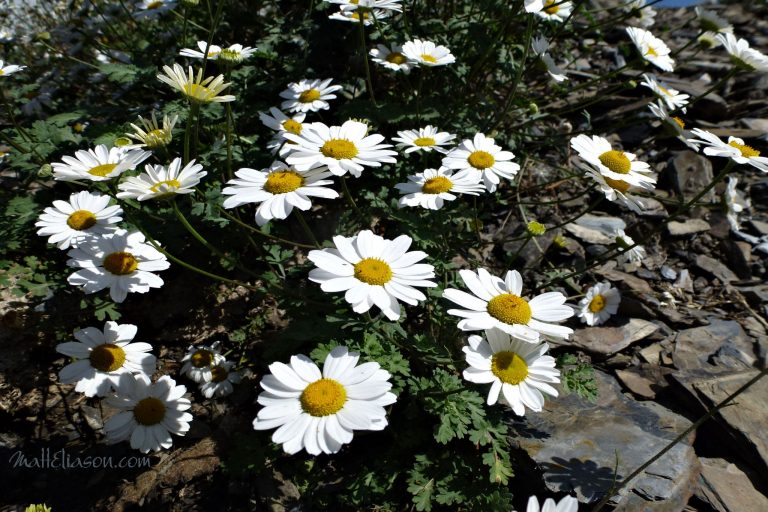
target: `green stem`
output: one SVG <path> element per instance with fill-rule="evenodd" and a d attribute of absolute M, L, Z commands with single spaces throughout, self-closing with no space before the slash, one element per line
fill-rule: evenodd
<path fill-rule="evenodd" d="M 342 176 L 341 181 L 343 193 L 345 197 L 360 218 L 364 227 L 365 225 L 365 218 L 361 211 L 358 207 L 349 190 L 347 185 L 346 176 Z"/>
<path fill-rule="evenodd" d="M 190 161 L 191 147 L 191 136 L 194 124 L 194 118 L 199 115 L 200 105 L 194 102 L 190 102 L 190 106 L 187 119 L 187 124 L 184 136 L 184 164 L 186 164 Z"/>
<path fill-rule="evenodd" d="M 297 208 L 293 208 L 296 213 L 296 216 L 309 238 L 310 238 L 318 249 L 320 249 L 321 245 L 318 241 L 310 227 L 307 222 L 301 210 Z"/>
<path fill-rule="evenodd" d="M 292 241 L 277 237 L 264 232 L 247 224 L 236 217 L 228 213 L 226 210 L 219 206 L 216 206 L 220 213 L 240 226 L 272 240 L 283 244 L 293 246 L 310 249 L 315 249 L 315 246 Z"/>
<path fill-rule="evenodd" d="M 374 107 L 379 108 L 379 106 L 376 101 L 374 93 L 368 57 L 363 16 L 362 16 L 358 23 L 359 29 L 362 58 L 363 59 L 366 76 L 366 82 L 370 97 Z"/>

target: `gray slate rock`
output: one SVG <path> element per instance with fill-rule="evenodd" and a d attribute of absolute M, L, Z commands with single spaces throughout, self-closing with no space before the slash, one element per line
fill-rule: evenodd
<path fill-rule="evenodd" d="M 598 216 L 590 214 L 585 214 L 574 222 L 567 224 L 564 228 L 573 235 L 588 243 L 606 245 L 615 243 L 615 236 L 614 234 L 617 229 L 626 229 L 626 223 L 620 218 L 604 216 Z"/>
<path fill-rule="evenodd" d="M 633 318 L 618 327 L 604 327 L 600 326 L 579 328 L 575 329 L 571 344 L 591 352 L 607 355 L 615 354 L 634 343 L 645 338 L 658 330 L 658 326 L 646 320 Z"/>
<path fill-rule="evenodd" d="M 674 236 L 683 236 L 708 231 L 710 227 L 709 223 L 702 219 L 689 219 L 681 222 L 675 221 L 669 222 L 667 226 L 669 233 Z"/>
<path fill-rule="evenodd" d="M 676 189 L 684 198 L 686 202 L 691 200 L 702 190 L 710 184 L 713 179 L 712 165 L 709 159 L 692 151 L 687 150 L 680 152 L 677 156 L 672 159 L 670 166 L 674 173 L 673 181 Z M 708 202 L 712 202 L 715 197 L 714 190 L 710 190 L 701 199 L 701 201 Z"/>
<path fill-rule="evenodd" d="M 719 512 L 744 511 L 768 511 L 768 497 L 757 491 L 747 475 L 734 464 L 722 459 L 699 458 L 702 470 L 696 495 Z"/>
<path fill-rule="evenodd" d="M 696 266 L 708 272 L 718 278 L 721 282 L 726 283 L 738 280 L 738 276 L 725 265 L 719 261 L 703 254 L 701 254 L 696 257 Z"/>
<path fill-rule="evenodd" d="M 751 367 L 755 360 L 753 353 L 753 343 L 746 334 L 738 322 L 732 321 L 712 320 L 710 325 L 688 329 L 679 332 L 676 337 L 673 358 L 675 367 L 682 370 L 705 368 L 711 367 L 709 360 L 714 356 L 723 367 L 740 370 Z"/>

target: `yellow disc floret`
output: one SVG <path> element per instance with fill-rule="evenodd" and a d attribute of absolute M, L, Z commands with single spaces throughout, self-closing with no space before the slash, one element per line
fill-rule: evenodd
<path fill-rule="evenodd" d="M 165 187 L 168 191 L 172 191 L 181 187 L 181 183 L 175 179 L 161 181 L 153 185 L 150 189 L 153 193 L 158 193 L 162 187 L 166 186 Z"/>
<path fill-rule="evenodd" d="M 489 153 L 485 151 L 475 151 L 466 158 L 469 164 L 476 169 L 481 170 L 492 167 L 494 165 L 495 161 L 494 157 Z"/>
<path fill-rule="evenodd" d="M 592 299 L 589 304 L 588 309 L 593 313 L 598 313 L 604 309 L 607 303 L 605 297 L 600 294 L 596 294 Z"/>
<path fill-rule="evenodd" d="M 545 5 L 543 10 L 549 14 L 554 15 L 558 13 L 560 9 L 560 5 L 554 5 L 556 2 L 556 0 L 546 0 Z"/>
<path fill-rule="evenodd" d="M 228 375 L 228 371 L 222 366 L 216 366 L 211 369 L 211 381 L 216 383 L 221 382 L 227 379 Z"/>
<path fill-rule="evenodd" d="M 288 132 L 297 135 L 301 134 L 302 128 L 302 124 L 299 122 L 292 119 L 287 119 L 282 123 L 282 127 Z"/>
<path fill-rule="evenodd" d="M 273 194 L 285 194 L 296 190 L 304 185 L 304 178 L 296 172 L 292 170 L 285 170 L 281 171 L 276 171 L 269 174 L 264 185 L 264 190 Z"/>
<path fill-rule="evenodd" d="M 404 64 L 407 60 L 407 59 L 402 53 L 398 52 L 391 52 L 385 57 L 385 61 L 398 65 Z"/>
<path fill-rule="evenodd" d="M 301 406 L 304 411 L 312 416 L 318 417 L 327 416 L 335 414 L 342 409 L 347 399 L 347 394 L 343 385 L 332 379 L 323 378 L 310 384 L 305 388 L 300 397 Z"/>
<path fill-rule="evenodd" d="M 354 277 L 363 282 L 372 285 L 377 285 L 381 286 L 390 281 L 393 275 L 392 269 L 388 263 L 382 260 L 375 258 L 366 258 L 354 265 Z"/>
<path fill-rule="evenodd" d="M 97 346 L 92 349 L 89 358 L 91 366 L 96 369 L 103 372 L 113 372 L 121 368 L 125 360 L 125 351 L 119 346 L 112 344 L 103 344 Z"/>
<path fill-rule="evenodd" d="M 298 101 L 302 103 L 310 103 L 319 99 L 321 95 L 320 90 L 314 89 L 309 89 L 302 92 L 299 95 Z"/>
<path fill-rule="evenodd" d="M 331 139 L 324 143 L 324 144 L 321 148 L 321 152 L 324 156 L 338 160 L 354 158 L 358 154 L 358 150 L 354 143 L 345 139 Z"/>
<path fill-rule="evenodd" d="M 734 141 L 730 141 L 728 145 L 737 149 L 740 151 L 742 156 L 746 158 L 756 157 L 760 155 L 760 151 L 757 150 L 750 146 L 738 143 Z"/>
<path fill-rule="evenodd" d="M 108 175 L 113 172 L 113 170 L 117 167 L 117 163 L 110 163 L 108 164 L 102 164 L 94 167 L 89 170 L 88 169 L 88 173 L 94 176 L 103 177 Z"/>
<path fill-rule="evenodd" d="M 612 188 L 622 193 L 626 193 L 630 187 L 630 184 L 622 180 L 614 180 L 609 178 L 603 177 L 606 183 Z"/>
<path fill-rule="evenodd" d="M 435 64 L 439 61 L 433 56 L 429 54 L 421 54 L 420 56 L 423 61 Z"/>
<path fill-rule="evenodd" d="M 598 158 L 603 165 L 615 173 L 626 174 L 631 170 L 631 162 L 624 152 L 616 150 L 610 150 L 601 154 Z"/>
<path fill-rule="evenodd" d="M 453 182 L 449 179 L 443 176 L 438 176 L 427 180 L 422 187 L 422 192 L 426 194 L 438 194 L 450 191 L 453 187 Z"/>
<path fill-rule="evenodd" d="M 436 144 L 436 142 L 434 138 L 430 137 L 421 137 L 414 139 L 413 144 L 420 147 L 432 146 Z"/>
<path fill-rule="evenodd" d="M 193 367 L 197 368 L 201 368 L 208 367 L 212 364 L 214 357 L 212 352 L 205 349 L 201 349 L 194 352 L 191 356 L 191 363 Z"/>
<path fill-rule="evenodd" d="M 114 275 L 127 275 L 132 273 L 137 270 L 138 264 L 138 260 L 130 253 L 121 251 L 108 254 L 103 261 L 103 268 Z"/>
<path fill-rule="evenodd" d="M 68 226 L 73 229 L 80 231 L 88 229 L 97 223 L 97 218 L 92 212 L 85 210 L 78 210 L 69 215 L 66 222 Z"/>
<path fill-rule="evenodd" d="M 525 380 L 528 374 L 528 366 L 525 360 L 516 353 L 509 351 L 502 351 L 494 354 L 491 360 L 491 372 L 505 384 L 517 385 Z"/>
<path fill-rule="evenodd" d="M 492 298 L 488 303 L 487 311 L 490 315 L 498 320 L 507 324 L 520 324 L 527 325 L 532 317 L 532 311 L 527 301 L 519 296 L 512 294 L 502 294 Z"/>
<path fill-rule="evenodd" d="M 133 411 L 135 419 L 139 424 L 146 426 L 154 425 L 159 423 L 164 419 L 166 410 L 165 404 L 160 399 L 150 396 L 139 401 L 134 408 Z"/>

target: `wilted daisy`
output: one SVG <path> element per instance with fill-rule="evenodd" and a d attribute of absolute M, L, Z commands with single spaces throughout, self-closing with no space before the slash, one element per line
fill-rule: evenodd
<path fill-rule="evenodd" d="M 545 0 L 543 8 L 535 13 L 538 16 L 546 20 L 561 23 L 565 21 L 570 16 L 573 9 L 571 2 L 559 0 Z"/>
<path fill-rule="evenodd" d="M 300 135 L 285 132 L 284 137 L 296 145 L 291 147 L 292 151 L 286 159 L 287 163 L 301 172 L 326 165 L 332 174 L 342 176 L 348 172 L 358 178 L 365 167 L 379 167 L 384 163 L 396 163 L 395 152 L 390 144 L 382 144 L 384 137 L 378 134 L 368 134 L 368 124 L 357 121 L 349 120 L 338 126 L 328 126 L 319 122 L 307 126 Z"/>
<path fill-rule="evenodd" d="M 768 72 L 768 57 L 757 50 L 750 48 L 749 42 L 744 39 L 738 39 L 731 33 L 721 33 L 716 36 L 730 55 L 732 60 L 737 66 L 745 68 L 752 71 Z"/>
<path fill-rule="evenodd" d="M 230 83 L 224 83 L 224 76 L 222 75 L 207 77 L 203 80 L 203 69 L 199 68 L 195 77 L 192 66 L 189 66 L 186 73 L 181 65 L 175 63 L 172 68 L 168 66 L 163 67 L 164 74 L 156 75 L 159 80 L 169 85 L 180 92 L 192 103 L 201 104 L 215 102 L 219 103 L 226 102 L 230 102 L 236 99 L 234 95 L 218 95 L 225 89 L 229 87 Z"/>
<path fill-rule="evenodd" d="M 582 322 L 590 326 L 600 325 L 617 313 L 621 297 L 618 289 L 611 287 L 610 283 L 604 282 L 589 288 L 585 296 L 579 303 L 579 309 L 578 316 Z"/>
<path fill-rule="evenodd" d="M 683 94 L 657 79 L 655 75 L 651 74 L 643 74 L 643 80 L 640 84 L 652 90 L 658 97 L 664 101 L 670 110 L 674 110 L 678 109 L 684 113 L 688 110 L 684 107 L 688 104 L 689 95 Z"/>
<path fill-rule="evenodd" d="M 393 137 L 392 140 L 398 143 L 397 147 L 404 150 L 406 154 L 417 151 L 423 151 L 430 152 L 434 150 L 441 153 L 445 153 L 448 151 L 442 147 L 452 143 L 456 136 L 447 132 L 439 132 L 437 128 L 429 125 L 417 130 L 412 130 L 398 131 L 398 137 Z"/>
<path fill-rule="evenodd" d="M 371 60 L 376 63 L 388 69 L 395 71 L 401 71 L 408 75 L 413 65 L 403 53 L 403 49 L 400 45 L 393 44 L 388 47 L 379 43 L 377 47 L 370 50 Z"/>
<path fill-rule="evenodd" d="M 4 63 L 4 61 L 0 59 L 0 76 L 10 75 L 26 68 L 26 66 L 16 65 L 12 65 Z"/>
<path fill-rule="evenodd" d="M 210 345 L 189 346 L 187 352 L 181 361 L 183 365 L 180 372 L 195 382 L 202 383 L 211 381 L 213 375 L 211 369 L 225 361 L 225 357 L 220 353 L 220 342 L 217 341 Z"/>
<path fill-rule="evenodd" d="M 536 496 L 531 496 L 527 505 L 526 512 L 577 512 L 578 508 L 578 502 L 577 498 L 569 496 L 564 497 L 556 504 L 552 498 L 547 498 L 544 502 L 543 507 L 540 509 L 538 500 L 537 500 Z"/>
<path fill-rule="evenodd" d="M 543 37 L 534 37 L 532 41 L 532 49 L 538 57 L 553 80 L 560 82 L 568 80 L 568 78 L 565 71 L 558 67 L 551 56 L 547 53 L 550 45 L 548 39 L 542 36 Z"/>
<path fill-rule="evenodd" d="M 647 255 L 645 248 L 640 245 L 636 245 L 633 239 L 625 233 L 623 229 L 617 229 L 615 233 L 615 242 L 620 248 L 628 250 L 618 255 L 617 260 L 621 263 L 640 263 Z"/>
<path fill-rule="evenodd" d="M 515 414 L 524 417 L 526 408 L 539 413 L 544 406 L 544 393 L 555 397 L 559 394 L 552 385 L 560 382 L 560 372 L 555 367 L 555 358 L 545 354 L 549 348 L 546 343 L 541 344 L 529 343 L 512 337 L 498 329 L 489 329 L 484 332 L 488 341 L 477 335 L 471 335 L 468 340 L 469 345 L 462 349 L 469 367 L 463 373 L 464 380 L 479 384 L 492 384 L 487 399 L 487 405 L 494 405 L 499 401 L 511 407 Z"/>
<path fill-rule="evenodd" d="M 660 69 L 670 72 L 674 71 L 674 61 L 670 56 L 670 49 L 663 41 L 656 37 L 648 31 L 634 27 L 627 27 L 626 30 L 632 41 L 637 48 L 643 58 Z"/>
<path fill-rule="evenodd" d="M 407 42 L 403 45 L 403 54 L 412 62 L 419 65 L 430 67 L 445 65 L 451 64 L 455 62 L 455 58 L 447 47 L 441 45 L 437 45 L 433 42 L 429 41 L 423 41 L 419 39 L 415 39 Z"/>
<path fill-rule="evenodd" d="M 264 125 L 276 131 L 275 137 L 266 146 L 276 152 L 279 150 L 280 155 L 282 156 L 290 152 L 290 148 L 286 145 L 294 144 L 283 137 L 283 133 L 289 132 L 299 136 L 304 128 L 303 122 L 306 116 L 306 113 L 296 113 L 289 117 L 277 108 L 271 106 L 269 113 L 259 112 L 259 118 Z"/>
<path fill-rule="evenodd" d="M 253 423 L 254 429 L 259 430 L 277 429 L 272 436 L 272 441 L 283 446 L 283 450 L 289 454 L 294 454 L 304 449 L 312 455 L 337 453 L 343 445 L 352 442 L 354 430 L 383 430 L 387 425 L 385 406 L 393 404 L 397 398 L 391 391 L 390 374 L 374 361 L 358 365 L 359 353 L 351 352 L 345 347 L 335 347 L 326 357 L 322 371 L 305 355 L 292 356 L 289 365 L 278 362 L 272 363 L 269 367 L 271 373 L 264 376 L 260 384 L 264 391 L 258 396 L 258 403 L 263 406 Z"/>
<path fill-rule="evenodd" d="M 76 151 L 74 157 L 66 156 L 62 157 L 63 162 L 52 163 L 52 168 L 54 179 L 60 181 L 88 180 L 93 181 L 105 181 L 118 176 L 125 171 L 135 169 L 137 165 L 151 156 L 150 152 L 137 149 L 129 149 L 114 147 L 109 149 L 104 145 L 98 145 L 93 149 Z"/>
<path fill-rule="evenodd" d="M 646 0 L 631 0 L 624 5 L 630 12 L 632 16 L 637 18 L 636 23 L 640 26 L 646 28 L 652 26 L 655 22 L 655 18 L 657 13 L 656 10 L 649 6 Z"/>
<path fill-rule="evenodd" d="M 220 46 L 211 44 L 210 45 L 205 41 L 198 41 L 197 45 L 200 50 L 196 50 L 187 48 L 180 50 L 179 55 L 191 58 L 203 59 L 205 56 L 207 47 L 207 56 L 208 60 L 217 60 L 222 50 Z"/>
<path fill-rule="evenodd" d="M 634 154 L 613 149 L 609 141 L 602 137 L 582 134 L 570 139 L 570 146 L 578 152 L 579 156 L 585 161 L 596 168 L 605 178 L 620 182 L 615 185 L 622 188 L 626 184 L 643 187 L 647 184 L 655 184 L 656 180 L 648 163 L 637 160 Z"/>
<path fill-rule="evenodd" d="M 740 225 L 738 219 L 738 214 L 751 206 L 750 201 L 740 196 L 736 187 L 739 179 L 732 177 L 728 177 L 726 188 L 723 197 L 726 208 L 726 216 L 730 226 L 733 231 L 740 231 Z"/>
<path fill-rule="evenodd" d="M 130 145 L 131 148 L 135 147 L 140 148 L 145 147 L 151 150 L 156 150 L 168 146 L 172 141 L 172 132 L 174 127 L 178 120 L 178 115 L 169 116 L 165 115 L 163 118 L 162 128 L 158 123 L 154 110 L 151 114 L 151 120 L 147 120 L 138 115 L 138 119 L 142 126 L 140 127 L 132 123 L 130 125 L 135 132 L 126 134 L 130 138 L 136 140 L 137 144 Z"/>
<path fill-rule="evenodd" d="M 167 198 L 179 194 L 189 194 L 194 192 L 194 188 L 207 173 L 200 164 L 196 164 L 194 159 L 189 161 L 182 169 L 182 159 L 178 156 L 168 166 L 147 164 L 143 173 L 135 177 L 129 177 L 118 186 L 119 192 L 116 197 L 123 199 L 128 198 L 134 198 L 140 201 Z"/>
<path fill-rule="evenodd" d="M 740 138 L 729 136 L 727 143 L 723 141 L 716 135 L 707 131 L 695 127 L 691 132 L 691 135 L 698 138 L 691 139 L 691 142 L 698 143 L 705 145 L 704 152 L 706 155 L 730 158 L 738 164 L 748 164 L 764 172 L 768 172 L 768 158 L 760 156 L 760 151 L 746 144 L 744 140 Z"/>
<path fill-rule="evenodd" d="M 689 140 L 692 136 L 690 131 L 685 129 L 685 123 L 680 117 L 674 116 L 670 116 L 662 100 L 659 100 L 655 103 L 650 103 L 648 106 L 652 113 L 658 118 L 664 122 L 664 126 L 679 140 L 695 151 L 699 152 L 699 145 Z"/>
<path fill-rule="evenodd" d="M 589 166 L 581 165 L 581 169 L 591 178 L 596 181 L 606 198 L 610 201 L 622 204 L 637 213 L 641 213 L 646 209 L 640 197 L 633 194 L 643 189 L 652 191 L 654 187 L 652 183 L 642 182 L 640 186 L 631 185 L 625 181 L 621 180 L 614 180 L 605 176 L 597 170 Z"/>
<path fill-rule="evenodd" d="M 70 258 L 67 262 L 68 266 L 81 268 L 68 277 L 69 285 L 82 286 L 86 294 L 94 293 L 106 288 L 110 288 L 110 296 L 113 301 L 119 303 L 124 301 L 128 292 L 146 293 L 151 288 L 160 288 L 163 284 L 163 280 L 153 272 L 167 269 L 170 265 L 164 255 L 145 242 L 144 235 L 140 232 L 130 232 L 123 230 L 117 230 L 97 238 L 90 238 L 68 252 Z"/>
<path fill-rule="evenodd" d="M 413 241 L 408 235 L 402 235 L 393 240 L 386 240 L 369 230 L 365 230 L 352 237 L 334 236 L 333 241 L 336 248 L 310 251 L 307 258 L 318 267 L 309 272 L 309 279 L 320 284 L 323 291 L 331 293 L 345 291 L 345 300 L 353 306 L 353 311 L 360 314 L 369 311 L 375 304 L 392 322 L 400 318 L 400 300 L 412 306 L 426 299 L 425 295 L 414 287 L 436 287 L 436 283 L 428 279 L 434 278 L 434 266 L 416 263 L 427 257 L 426 253 L 419 251 L 407 252 Z"/>
<path fill-rule="evenodd" d="M 40 228 L 36 234 L 43 236 L 49 236 L 48 243 L 57 244 L 59 249 L 68 249 L 70 245 L 75 246 L 90 236 L 100 236 L 115 230 L 115 224 L 121 221 L 122 208 L 117 205 L 109 206 L 110 197 L 85 191 L 81 191 L 70 195 L 69 201 L 55 200 L 52 207 L 47 207 L 41 215 L 35 225 Z"/>
<path fill-rule="evenodd" d="M 486 188 L 489 192 L 494 192 L 500 182 L 500 178 L 512 180 L 519 170 L 521 166 L 511 161 L 515 156 L 512 152 L 503 150 L 500 146 L 496 145 L 494 139 L 486 136 L 481 133 L 477 133 L 472 140 L 464 140 L 459 146 L 448 153 L 442 160 L 442 165 L 450 169 L 465 170 L 473 170 L 482 173 L 482 178 Z"/>
<path fill-rule="evenodd" d="M 330 85 L 333 79 L 319 80 L 320 79 L 311 80 L 303 79 L 303 80 L 289 84 L 287 89 L 280 93 L 280 97 L 287 99 L 281 105 L 281 109 L 293 112 L 302 112 L 326 110 L 330 107 L 328 100 L 335 99 L 336 95 L 333 93 L 342 89 L 341 85 Z"/>
<path fill-rule="evenodd" d="M 725 33 L 733 33 L 733 26 L 725 19 L 719 16 L 714 11 L 707 10 L 700 6 L 696 6 L 695 11 L 698 18 L 701 29 L 708 32 Z"/>
<path fill-rule="evenodd" d="M 453 171 L 441 166 L 439 169 L 427 169 L 421 173 L 408 177 L 409 183 L 399 183 L 394 186 L 404 195 L 400 199 L 398 204 L 400 208 L 407 206 L 419 206 L 423 208 L 435 210 L 442 208 L 444 201 L 452 201 L 456 199 L 456 194 L 478 195 L 486 190 L 480 181 L 481 175 L 471 170 L 461 171 L 454 175 Z"/>
<path fill-rule="evenodd" d="M 140 11 L 134 14 L 135 18 L 151 17 L 171 10 L 176 6 L 177 2 L 174 0 L 142 0 L 137 6 Z"/>
<path fill-rule="evenodd" d="M 171 434 L 183 436 L 188 432 L 192 415 L 186 412 L 191 406 L 190 400 L 184 397 L 187 387 L 177 384 L 170 376 L 162 376 L 153 384 L 147 376 L 124 374 L 120 378 L 115 395 L 107 398 L 107 404 L 121 411 L 105 421 L 104 428 L 107 443 L 111 444 L 123 441 L 130 440 L 130 447 L 145 453 L 170 448 L 172 444 Z"/>
<path fill-rule="evenodd" d="M 522 278 L 517 270 L 508 271 L 505 280 L 491 275 L 486 269 L 480 268 L 475 272 L 468 270 L 459 271 L 460 276 L 473 295 L 457 289 L 446 289 L 442 296 L 467 309 L 451 309 L 448 313 L 464 318 L 458 324 L 459 329 L 466 331 L 491 329 L 495 327 L 514 337 L 530 343 L 538 343 L 542 334 L 566 339 L 574 330 L 549 322 L 560 322 L 574 315 L 571 307 L 565 304 L 566 298 L 561 292 L 549 292 L 538 295 L 529 301 L 522 297 Z"/>
<path fill-rule="evenodd" d="M 222 194 L 230 196 L 223 203 L 224 208 L 232 208 L 250 203 L 260 203 L 256 211 L 255 218 L 257 225 L 262 226 L 272 219 L 286 219 L 295 207 L 305 212 L 311 208 L 311 197 L 333 199 L 338 197 L 338 192 L 328 187 L 334 183 L 328 178 L 332 174 L 322 169 L 300 172 L 279 161 L 274 161 L 269 168 L 258 170 L 247 168 L 241 168 L 234 174 L 238 177 L 227 182 Z"/>
<path fill-rule="evenodd" d="M 234 363 L 225 361 L 216 365 L 211 368 L 211 380 L 200 384 L 200 392 L 207 398 L 220 398 L 228 395 L 233 392 L 233 384 L 240 382 L 240 376 L 237 372 L 232 370 Z"/>
<path fill-rule="evenodd" d="M 75 391 L 84 393 L 87 397 L 106 396 L 112 389 L 117 387 L 120 376 L 125 373 L 138 373 L 150 375 L 156 370 L 156 357 L 148 353 L 153 349 L 150 344 L 141 342 L 131 343 L 137 332 L 137 326 L 130 324 L 118 324 L 112 321 L 106 321 L 103 331 L 93 326 L 74 332 L 76 340 L 56 345 L 56 351 L 76 360 L 64 367 L 59 373 L 60 381 L 64 384 L 77 383 Z"/>

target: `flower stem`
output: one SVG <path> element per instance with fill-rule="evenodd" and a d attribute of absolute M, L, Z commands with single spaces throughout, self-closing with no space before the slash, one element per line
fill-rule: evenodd
<path fill-rule="evenodd" d="M 310 238 L 319 250 L 321 246 L 310 227 L 307 222 L 301 210 L 295 207 L 296 216 L 309 238 Z"/>
<path fill-rule="evenodd" d="M 371 100 L 376 108 L 380 108 L 376 101 L 374 93 L 367 50 L 366 40 L 363 16 L 362 16 L 358 23 L 359 29 L 362 58 L 363 59 L 366 76 L 366 83 Z"/>

